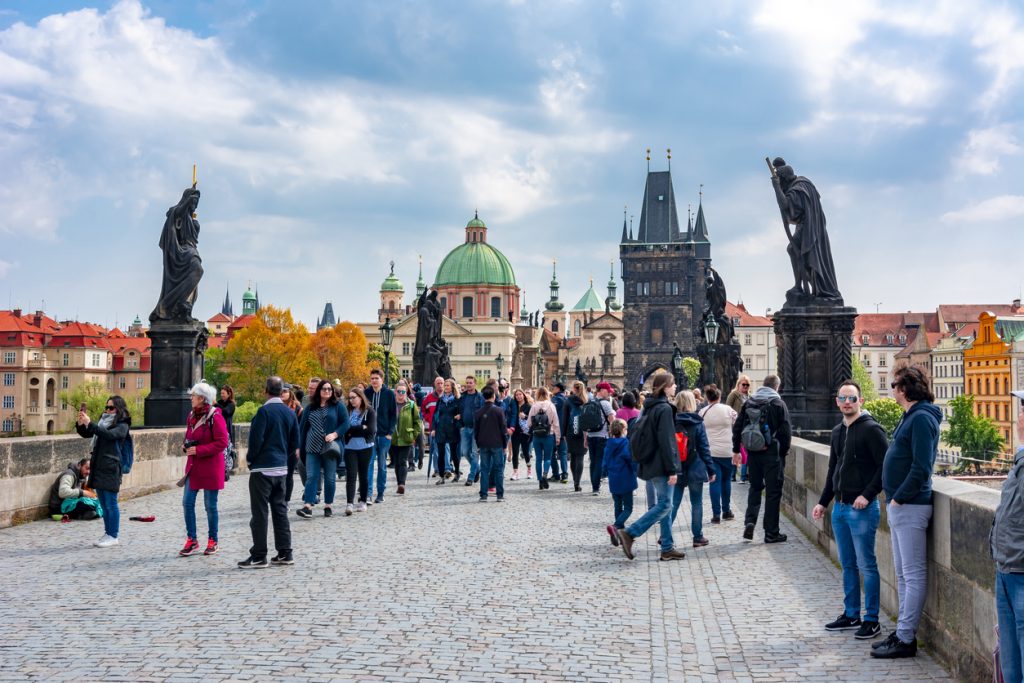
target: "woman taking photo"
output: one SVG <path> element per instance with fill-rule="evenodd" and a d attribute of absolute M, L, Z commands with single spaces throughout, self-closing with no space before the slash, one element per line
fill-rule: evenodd
<path fill-rule="evenodd" d="M 217 505 L 219 491 L 224 488 L 225 476 L 224 455 L 230 442 L 225 421 L 219 410 L 213 403 L 216 393 L 212 386 L 203 381 L 193 386 L 190 392 L 192 409 L 188 417 L 183 449 L 187 458 L 184 477 L 180 483 L 184 488 L 183 505 L 187 539 L 179 554 L 184 557 L 194 554 L 199 548 L 195 507 L 198 492 L 202 489 L 208 525 L 208 541 L 204 554 L 211 555 L 217 552 L 219 517 Z"/>
<path fill-rule="evenodd" d="M 365 512 L 367 508 L 368 475 L 376 431 L 376 413 L 367 402 L 363 390 L 356 386 L 348 392 L 348 421 L 344 436 L 345 449 L 344 454 L 347 472 L 346 481 L 346 516 L 350 516 L 355 511 Z M 358 506 L 354 507 L 357 478 L 359 495 Z"/>
<path fill-rule="evenodd" d="M 673 524 L 680 506 L 684 489 L 689 488 L 691 508 L 691 529 L 693 536 L 693 547 L 698 548 L 710 544 L 702 532 L 703 502 L 703 483 L 716 481 L 715 467 L 712 457 L 703 420 L 696 411 L 696 400 L 692 391 L 684 390 L 676 394 L 674 403 L 676 411 L 674 421 L 676 434 L 684 434 L 687 446 L 685 462 L 681 462 L 681 471 L 675 487 L 671 517 Z M 682 459 L 682 453 L 676 452 Z"/>
<path fill-rule="evenodd" d="M 579 420 L 581 408 L 589 400 L 585 385 L 579 381 L 574 381 L 569 395 L 564 405 L 563 410 L 562 422 L 565 426 L 565 435 L 570 462 L 570 470 L 572 475 L 575 492 L 582 492 L 581 481 L 583 469 L 584 456 L 586 451 L 585 434 L 579 426 Z"/>
<path fill-rule="evenodd" d="M 522 389 L 518 389 L 514 392 L 512 404 L 513 419 L 508 426 L 511 431 L 511 454 L 513 466 L 513 473 L 510 480 L 519 480 L 519 459 L 521 454 L 526 464 L 528 480 L 532 475 L 530 448 L 531 448 L 531 437 L 527 421 L 533 403 Z"/>
<path fill-rule="evenodd" d="M 410 395 L 408 384 L 399 384 L 395 390 L 395 397 L 397 409 L 396 427 L 392 443 L 392 461 L 394 466 L 397 485 L 397 495 L 404 495 L 408 470 L 410 463 L 413 446 L 419 439 L 422 432 L 422 423 L 418 407 Z"/>
<path fill-rule="evenodd" d="M 118 545 L 120 515 L 117 501 L 117 497 L 122 479 L 122 470 L 119 446 L 129 435 L 131 420 L 125 401 L 118 395 L 107 398 L 103 414 L 97 422 L 92 422 L 84 410 L 84 404 L 78 415 L 76 429 L 80 436 L 92 439 L 89 482 L 88 487 L 95 491 L 102 510 L 105 533 L 94 545 L 103 548 Z"/>
<path fill-rule="evenodd" d="M 331 517 L 337 482 L 336 473 L 341 453 L 341 444 L 335 442 L 347 431 L 349 424 L 349 415 L 343 403 L 339 400 L 331 383 L 327 381 L 321 381 L 302 414 L 299 427 L 299 439 L 300 457 L 306 464 L 307 475 L 303 499 L 305 505 L 296 511 L 298 516 L 307 519 L 312 518 L 312 508 L 318 498 L 317 491 L 323 471 L 324 491 L 324 517 Z"/>
<path fill-rule="evenodd" d="M 437 403 L 432 426 L 433 430 L 431 435 L 436 440 L 438 459 L 437 468 L 439 475 L 443 472 L 443 476 L 439 476 L 436 485 L 441 485 L 452 476 L 451 462 L 453 458 L 458 459 L 461 436 L 460 425 L 456 418 L 460 415 L 458 386 L 453 379 L 444 380 L 443 391 Z M 459 481 L 460 473 L 456 468 L 455 481 Z"/>
<path fill-rule="evenodd" d="M 227 469 L 225 479 L 226 481 L 231 474 L 237 473 L 237 452 L 234 446 L 233 423 L 233 416 L 236 408 L 236 404 L 234 398 L 233 388 L 228 385 L 224 385 L 220 390 L 219 395 L 219 399 L 216 405 L 224 420 L 227 429 L 229 440 L 228 452 L 231 456 L 231 461 L 224 463 Z"/>

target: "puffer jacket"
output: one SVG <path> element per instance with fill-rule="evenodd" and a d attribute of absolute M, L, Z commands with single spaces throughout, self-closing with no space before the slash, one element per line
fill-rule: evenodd
<path fill-rule="evenodd" d="M 652 431 L 657 448 L 654 457 L 649 461 L 640 463 L 638 474 L 641 479 L 650 480 L 656 477 L 668 477 L 682 473 L 675 439 L 674 408 L 663 395 L 649 398 L 645 403 L 640 420 L 646 415 L 651 419 L 645 421 L 643 426 Z M 635 424 L 633 429 L 638 429 L 639 425 Z"/>
<path fill-rule="evenodd" d="M 130 428 L 130 420 L 117 422 L 109 428 L 100 427 L 97 421 L 92 421 L 86 426 L 76 425 L 76 430 L 81 437 L 86 438 L 98 437 L 91 454 L 89 484 L 89 488 L 118 492 L 122 481 L 121 463 L 117 443 L 128 436 Z"/>

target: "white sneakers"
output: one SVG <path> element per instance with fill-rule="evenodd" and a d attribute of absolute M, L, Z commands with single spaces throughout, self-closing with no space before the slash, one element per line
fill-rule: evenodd
<path fill-rule="evenodd" d="M 353 514 L 354 510 L 354 505 L 352 504 L 347 504 L 346 507 L 345 514 L 346 516 L 350 516 Z"/>
<path fill-rule="evenodd" d="M 99 540 L 94 543 L 94 546 L 100 548 L 106 548 L 115 546 L 119 545 L 118 539 L 105 534 Z"/>
<path fill-rule="evenodd" d="M 363 502 L 362 502 L 357 505 L 356 510 L 358 512 L 366 512 L 367 510 L 367 503 Z"/>

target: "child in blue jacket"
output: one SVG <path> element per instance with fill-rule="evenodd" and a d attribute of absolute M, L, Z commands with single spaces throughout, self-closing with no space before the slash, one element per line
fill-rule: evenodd
<path fill-rule="evenodd" d="M 621 419 L 614 419 L 610 428 L 611 438 L 606 443 L 603 461 L 603 469 L 607 472 L 608 486 L 613 498 L 615 519 L 613 524 L 606 528 L 613 546 L 619 546 L 618 535 L 616 529 L 625 529 L 625 523 L 632 514 L 634 493 L 637 488 L 636 464 L 633 459 L 627 435 L 627 423 Z"/>

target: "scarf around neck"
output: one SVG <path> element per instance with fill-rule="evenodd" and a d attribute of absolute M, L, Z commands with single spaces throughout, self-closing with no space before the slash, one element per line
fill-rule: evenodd
<path fill-rule="evenodd" d="M 100 418 L 97 423 L 98 426 L 107 429 L 113 426 L 116 418 L 116 413 L 107 413 L 105 412 Z M 94 434 L 91 441 L 91 449 L 95 450 L 98 440 L 98 434 Z"/>

